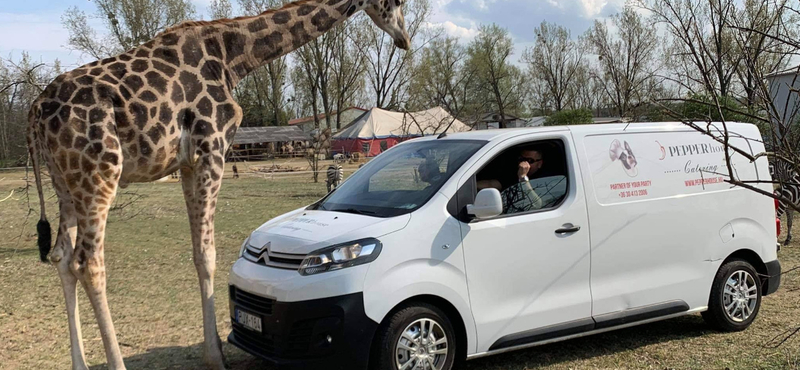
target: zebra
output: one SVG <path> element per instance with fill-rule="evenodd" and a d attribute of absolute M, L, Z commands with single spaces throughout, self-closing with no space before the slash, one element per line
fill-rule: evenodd
<path fill-rule="evenodd" d="M 775 195 L 786 199 L 793 204 L 800 202 L 800 176 L 795 170 L 793 164 L 780 160 L 776 164 L 770 163 L 770 171 L 774 180 L 785 183 L 773 191 Z M 791 242 L 792 237 L 791 232 L 794 208 L 790 207 L 787 201 L 780 199 L 776 211 L 776 216 L 779 218 L 786 214 L 787 232 L 787 237 L 783 244 L 786 246 Z"/>
<path fill-rule="evenodd" d="M 327 189 L 329 193 L 334 189 L 336 189 L 343 180 L 343 171 L 342 166 L 337 164 L 333 164 L 328 167 L 327 172 L 327 180 L 326 178 Z"/>

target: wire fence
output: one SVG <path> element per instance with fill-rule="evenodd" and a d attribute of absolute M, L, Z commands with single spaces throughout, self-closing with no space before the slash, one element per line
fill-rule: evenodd
<path fill-rule="evenodd" d="M 239 172 L 240 177 L 242 176 L 257 177 L 265 179 L 286 178 L 296 177 L 303 176 L 309 176 L 315 173 L 322 175 L 326 175 L 327 168 L 316 171 L 289 171 L 281 172 L 277 171 L 271 172 L 262 172 L 258 171 L 252 172 Z M 356 169 L 351 169 L 343 168 L 343 173 L 352 173 L 358 170 Z"/>

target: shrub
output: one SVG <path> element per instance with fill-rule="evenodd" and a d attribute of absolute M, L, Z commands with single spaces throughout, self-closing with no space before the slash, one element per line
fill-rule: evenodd
<path fill-rule="evenodd" d="M 584 108 L 583 109 L 565 110 L 550 115 L 546 120 L 544 124 L 546 126 L 575 125 L 588 124 L 593 123 L 593 118 L 591 110 Z"/>

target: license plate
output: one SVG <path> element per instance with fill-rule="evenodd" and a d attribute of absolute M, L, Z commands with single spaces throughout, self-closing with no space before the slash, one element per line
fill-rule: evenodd
<path fill-rule="evenodd" d="M 258 332 L 262 332 L 262 321 L 260 317 L 241 310 L 236 308 L 236 322 L 250 329 Z"/>

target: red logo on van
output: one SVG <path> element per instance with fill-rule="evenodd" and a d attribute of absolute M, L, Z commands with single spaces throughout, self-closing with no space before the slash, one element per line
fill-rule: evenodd
<path fill-rule="evenodd" d="M 661 152 L 661 156 L 659 159 L 659 160 L 663 160 L 666 158 L 666 154 L 667 154 L 666 150 L 664 146 L 660 144 L 660 142 L 656 140 L 655 142 L 659 145 Z"/>

